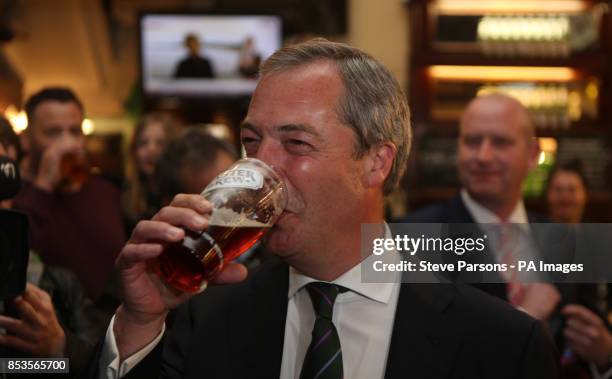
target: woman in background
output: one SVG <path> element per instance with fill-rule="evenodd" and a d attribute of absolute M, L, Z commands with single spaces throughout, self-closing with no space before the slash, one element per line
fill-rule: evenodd
<path fill-rule="evenodd" d="M 561 310 L 565 323 L 563 334 L 565 338 L 564 346 L 559 349 L 563 351 L 562 360 L 564 378 L 608 378 L 612 376 L 612 333 L 609 319 L 612 315 L 612 293 L 610 284 L 603 281 L 596 283 L 564 283 L 559 285 L 565 303 Z M 580 161 L 574 160 L 563 165 L 558 166 L 550 173 L 546 195 L 550 220 L 557 223 L 576 224 L 584 222 L 584 212 L 588 199 L 588 185 Z"/>
<path fill-rule="evenodd" d="M 154 174 L 159 160 L 168 141 L 176 132 L 177 127 L 170 115 L 163 113 L 150 113 L 143 116 L 137 125 L 130 145 L 126 171 L 125 187 L 122 197 L 122 208 L 125 220 L 125 224 L 129 235 L 138 221 L 151 218 L 160 208 L 160 200 Z"/>
<path fill-rule="evenodd" d="M 583 216 L 588 198 L 588 192 L 586 180 L 581 165 L 580 161 L 575 160 L 563 165 L 556 167 L 551 173 L 549 177 L 547 195 L 547 200 L 549 216 L 553 222 L 573 224 L 579 223 L 583 221 Z"/>

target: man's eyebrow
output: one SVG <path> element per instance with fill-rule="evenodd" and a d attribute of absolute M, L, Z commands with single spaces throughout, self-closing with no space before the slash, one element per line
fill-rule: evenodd
<path fill-rule="evenodd" d="M 257 129 L 254 125 L 246 121 L 242 121 L 240 125 L 240 129 L 248 129 L 258 135 L 260 134 Z"/>
<path fill-rule="evenodd" d="M 286 124 L 278 127 L 278 131 L 281 133 L 294 132 L 303 132 L 309 134 L 318 139 L 322 139 L 321 134 L 317 131 L 311 126 L 307 124 Z M 241 124 L 241 128 L 248 129 L 255 133 L 259 135 L 258 129 L 252 124 L 244 120 Z"/>
<path fill-rule="evenodd" d="M 303 132 L 312 135 L 312 136 L 317 138 L 321 138 L 321 137 L 320 133 L 316 131 L 313 127 L 307 124 L 287 124 L 279 127 L 280 132 Z"/>

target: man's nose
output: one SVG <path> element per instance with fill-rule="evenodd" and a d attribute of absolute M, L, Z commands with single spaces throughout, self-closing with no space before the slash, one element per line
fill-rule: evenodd
<path fill-rule="evenodd" d="M 68 132 L 64 132 L 61 136 L 62 141 L 66 144 L 72 146 L 79 148 L 83 148 L 85 144 L 84 145 L 85 140 L 82 135 L 76 135 L 72 133 Z"/>
<path fill-rule="evenodd" d="M 162 150 L 153 144 L 149 143 L 145 145 L 143 150 L 150 154 L 154 154 L 158 152 L 158 150 Z"/>
<path fill-rule="evenodd" d="M 480 145 L 479 146 L 477 152 L 477 159 L 484 162 L 489 161 L 492 159 L 493 155 L 493 147 L 488 139 L 484 139 Z"/>
<path fill-rule="evenodd" d="M 270 166 L 282 176 L 284 176 L 284 159 L 283 148 L 281 144 L 276 141 L 272 140 L 266 140 L 264 139 L 259 146 L 254 156 L 250 157 L 256 158 L 262 161 Z"/>

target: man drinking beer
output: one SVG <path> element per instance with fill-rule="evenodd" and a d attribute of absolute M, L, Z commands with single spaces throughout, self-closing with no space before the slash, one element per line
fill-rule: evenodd
<path fill-rule="evenodd" d="M 241 129 L 241 139 L 248 156 L 264 161 L 280 173 L 288 188 L 288 206 L 263 242 L 281 261 L 265 265 L 248 277 L 245 268 L 234 264 L 226 267 L 217 278 L 218 284 L 195 296 L 168 290 L 146 268 L 146 261 L 162 254 L 163 244 L 182 240 L 185 228 L 200 232 L 207 228 L 211 205 L 199 195 L 179 195 L 150 221 L 140 222 L 117 260 L 125 296 L 112 321 L 92 376 L 116 378 L 126 375 L 158 375 L 171 378 L 418 378 L 429 377 L 478 378 L 555 378 L 557 370 L 554 349 L 536 320 L 485 294 L 464 286 L 361 282 L 360 228 L 363 223 L 383 223 L 383 198 L 398 182 L 406 165 L 411 136 L 408 106 L 398 83 L 384 66 L 366 53 L 346 45 L 318 39 L 280 49 L 261 66 L 260 79 Z M 165 329 L 166 315 L 176 307 L 176 316 L 172 328 Z"/>

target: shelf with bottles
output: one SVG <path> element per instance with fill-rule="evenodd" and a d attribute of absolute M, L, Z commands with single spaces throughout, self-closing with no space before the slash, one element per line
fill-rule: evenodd
<path fill-rule="evenodd" d="M 422 116 L 433 125 L 451 125 L 456 123 L 469 101 L 475 97 L 491 93 L 504 93 L 517 99 L 528 109 L 538 133 L 550 134 L 568 132 L 576 130 L 583 132 L 596 132 L 604 129 L 600 121 L 600 81 L 595 77 L 570 81 L 542 82 L 512 81 L 486 81 L 475 78 L 468 81 L 452 79 L 453 72 L 436 72 L 429 72 L 429 103 L 427 107 L 428 114 Z M 504 74 L 497 72 L 498 77 Z"/>
<path fill-rule="evenodd" d="M 415 120 L 434 123 L 457 119 L 468 101 L 479 94 L 490 92 L 501 92 L 516 97 L 530 110 L 537 128 L 549 134 L 586 124 L 596 126 L 612 122 L 608 108 L 612 108 L 612 31 L 608 1 L 592 1 L 572 0 L 550 1 L 507 0 L 489 1 L 447 0 L 415 0 L 410 2 L 411 42 L 412 46 L 410 84 L 409 92 Z"/>
<path fill-rule="evenodd" d="M 576 0 L 554 1 L 523 1 L 519 0 L 481 1 L 453 0 L 426 1 L 421 10 L 426 15 L 424 32 L 428 35 L 428 50 L 443 53 L 473 54 L 482 57 L 493 58 L 543 60 L 551 59 L 560 61 L 571 57 L 605 51 L 605 44 L 608 37 L 603 26 L 609 13 L 609 5 L 607 1 L 584 1 Z"/>
<path fill-rule="evenodd" d="M 419 53 L 418 59 L 420 64 L 427 66 L 445 65 L 452 66 L 467 66 L 477 64 L 483 66 L 514 66 L 537 67 L 558 67 L 577 68 L 594 73 L 600 72 L 608 68 L 608 55 L 600 51 L 595 51 L 583 52 L 567 57 L 550 57 L 546 58 L 530 57 L 514 57 L 492 56 L 485 56 L 478 52 L 470 52 L 426 51 Z"/>

